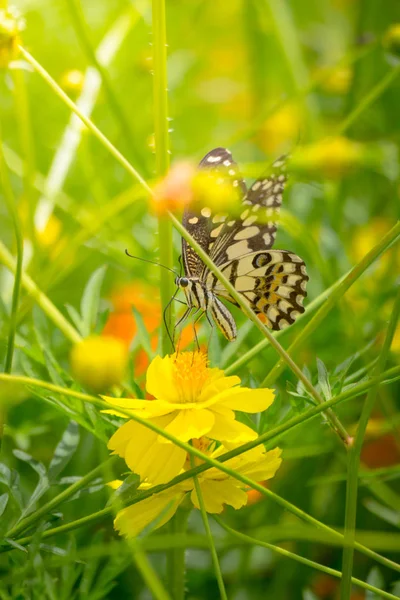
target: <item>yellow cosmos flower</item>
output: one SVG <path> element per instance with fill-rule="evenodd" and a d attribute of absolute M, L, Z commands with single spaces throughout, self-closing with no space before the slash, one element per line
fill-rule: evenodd
<path fill-rule="evenodd" d="M 175 513 L 178 507 L 187 494 L 190 493 L 190 499 L 195 507 L 199 509 L 199 500 L 195 489 L 194 480 L 190 479 L 145 500 L 122 510 L 118 513 L 114 522 L 115 528 L 122 534 L 128 537 L 136 536 L 147 526 L 155 520 L 154 528 L 162 527 Z M 216 468 L 212 468 L 197 476 L 206 511 L 212 514 L 221 513 L 226 504 L 236 509 L 240 508 L 247 504 L 248 498 L 246 491 L 247 486 L 241 482 Z M 263 446 L 259 446 L 223 463 L 228 467 L 243 475 L 255 480 L 264 480 L 271 479 L 275 474 L 281 463 L 281 450 L 277 448 L 267 452 Z M 213 458 L 217 458 L 233 447 L 221 446 L 214 451 L 215 444 L 203 438 L 202 440 L 197 440 L 195 445 L 203 447 L 208 444 L 208 453 Z M 190 469 L 190 460 L 185 465 Z"/>
<path fill-rule="evenodd" d="M 254 430 L 235 419 L 235 411 L 244 411 L 248 413 L 255 413 L 266 410 L 273 401 L 273 391 L 268 389 L 253 389 L 239 387 L 240 379 L 236 376 L 226 377 L 221 369 L 208 367 L 206 354 L 201 353 L 184 352 L 162 358 L 157 356 L 149 366 L 147 373 L 146 390 L 156 399 L 152 400 L 127 399 L 104 397 L 115 409 L 108 412 L 124 417 L 117 409 L 122 408 L 156 425 L 182 441 L 187 442 L 192 439 L 198 439 L 204 436 L 225 443 L 241 444 L 256 438 L 257 434 Z M 186 460 L 186 452 L 143 425 L 130 420 L 119 428 L 109 441 L 108 447 L 124 459 L 131 470 L 153 484 L 167 482 L 180 472 Z"/>

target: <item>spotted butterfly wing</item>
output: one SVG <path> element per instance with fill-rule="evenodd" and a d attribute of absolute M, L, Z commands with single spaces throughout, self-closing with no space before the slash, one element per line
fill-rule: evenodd
<path fill-rule="evenodd" d="M 210 255 L 211 248 L 216 236 L 215 232 L 219 229 L 219 225 L 226 219 L 226 215 L 215 215 L 211 218 L 211 211 L 208 207 L 203 207 L 200 212 L 194 212 L 189 208 L 185 209 L 183 217 L 183 225 L 205 252 Z M 234 189 L 236 189 L 240 201 L 247 192 L 247 188 L 244 180 L 239 177 L 237 165 L 233 159 L 231 154 L 226 148 L 215 148 L 206 155 L 199 164 L 200 168 L 212 170 L 218 170 L 221 176 L 221 180 L 230 180 Z M 204 269 L 204 264 L 183 237 L 182 239 L 182 253 L 185 272 L 185 276 L 199 276 Z"/>
<path fill-rule="evenodd" d="M 214 262 L 218 266 L 254 312 L 265 315 L 267 326 L 274 330 L 280 330 L 290 325 L 305 310 L 302 304 L 306 294 L 306 285 L 308 278 L 304 262 L 297 256 L 289 251 L 271 250 L 276 235 L 276 220 L 279 214 L 286 177 L 285 170 L 285 157 L 279 158 L 273 165 L 269 175 L 256 181 L 247 192 L 245 182 L 238 175 L 237 166 L 228 150 L 220 147 L 207 154 L 201 162 L 200 168 L 222 169 L 223 175 L 232 178 L 232 184 L 242 196 L 242 211 L 239 218 L 231 218 L 227 215 L 212 215 L 211 210 L 205 206 L 198 215 L 186 210 L 184 215 L 183 224 Z M 186 281 L 190 281 L 191 289 L 184 289 L 188 305 L 198 307 L 210 313 L 227 339 L 236 339 L 236 326 L 232 316 L 219 297 L 237 305 L 235 300 L 183 239 L 182 246 Z"/>

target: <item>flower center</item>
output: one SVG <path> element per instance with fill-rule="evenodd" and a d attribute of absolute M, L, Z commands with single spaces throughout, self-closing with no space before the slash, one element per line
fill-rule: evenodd
<path fill-rule="evenodd" d="M 197 401 L 204 385 L 207 381 L 209 377 L 209 369 L 207 365 L 207 355 L 201 352 L 182 352 L 174 356 L 174 364 L 173 375 L 179 394 L 179 402 L 184 403 L 192 403 Z"/>

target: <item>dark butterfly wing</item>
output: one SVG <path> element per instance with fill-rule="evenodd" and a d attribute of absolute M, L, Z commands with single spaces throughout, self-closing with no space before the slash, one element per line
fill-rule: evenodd
<path fill-rule="evenodd" d="M 239 219 L 226 220 L 211 231 L 210 235 L 214 242 L 210 246 L 210 256 L 214 263 L 218 266 L 252 252 L 264 250 L 271 248 L 275 240 L 276 228 L 276 223 L 280 210 L 284 188 L 287 178 L 285 173 L 286 167 L 286 157 L 282 156 L 273 163 L 272 170 L 268 176 L 261 178 L 254 183 L 243 199 L 243 210 Z M 207 276 L 205 269 L 201 277 Z"/>
<path fill-rule="evenodd" d="M 200 212 L 195 212 L 189 208 L 184 211 L 183 220 L 183 224 L 186 229 L 192 236 L 207 254 L 210 254 L 212 245 L 216 237 L 211 234 L 227 219 L 226 215 L 216 215 L 212 218 L 211 210 L 207 207 L 203 207 Z M 225 148 L 220 147 L 212 150 L 203 158 L 199 165 L 199 168 L 217 170 L 221 175 L 221 184 L 229 180 L 232 184 L 233 188 L 236 188 L 240 198 L 244 197 L 247 191 L 246 185 L 243 179 L 239 176 L 236 162 L 233 159 L 230 151 Z M 199 276 L 204 269 L 205 265 L 194 251 L 184 239 L 182 239 L 182 252 L 185 275 L 189 277 Z"/>
<path fill-rule="evenodd" d="M 265 315 L 267 326 L 274 330 L 280 330 L 292 324 L 298 316 L 304 312 L 303 301 L 306 296 L 306 286 L 308 279 L 305 265 L 301 258 L 289 251 L 277 250 L 269 250 L 251 253 L 220 266 L 223 273 L 255 313 Z M 236 304 L 224 287 L 213 274 L 209 272 L 206 285 L 216 295 Z"/>

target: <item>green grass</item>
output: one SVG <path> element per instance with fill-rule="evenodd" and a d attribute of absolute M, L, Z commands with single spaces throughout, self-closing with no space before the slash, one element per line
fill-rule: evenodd
<path fill-rule="evenodd" d="M 0 422 L 1 428 L 0 493 L 0 598 L 227 598 L 300 600 L 400 598 L 400 524 L 399 285 L 399 73 L 398 40 L 382 43 L 386 32 L 400 17 L 396 1 L 390 0 L 382 11 L 373 2 L 293 2 L 272 0 L 241 2 L 105 2 L 17 3 L 27 22 L 16 61 L 1 71 L 0 96 L 0 317 Z M 137 330 L 129 336 L 129 365 L 123 378 L 116 378 L 109 394 L 145 397 L 145 365 L 154 352 L 164 355 L 172 350 L 161 316 L 175 289 L 172 273 L 126 256 L 124 250 L 176 270 L 183 235 L 243 308 L 233 310 L 240 337 L 231 345 L 202 321 L 197 329 L 201 346 L 209 349 L 210 363 L 240 377 L 246 387 L 275 387 L 276 399 L 265 415 L 238 417 L 258 431 L 258 438 L 216 460 L 151 424 L 146 425 L 188 452 L 193 468 L 167 483 L 118 496 L 105 483 L 130 474 L 122 459 L 109 457 L 107 443 L 117 423 L 100 411 L 108 406 L 90 383 L 71 368 L 70 351 L 86 334 L 99 335 L 105 327 L 126 337 L 132 324 Z M 276 248 L 288 248 L 304 258 L 310 278 L 305 314 L 290 329 L 271 335 L 181 225 L 181 214 L 153 215 L 153 187 L 179 158 L 198 162 L 211 147 L 228 145 L 249 180 L 262 174 L 279 154 L 293 151 Z M 120 507 L 138 503 L 193 476 L 201 510 L 180 509 L 171 523 L 125 542 L 113 529 L 113 518 Z M 197 476 L 213 466 L 259 493 L 259 501 L 238 511 L 228 508 L 216 518 L 206 512 Z M 225 461 L 259 444 L 283 448 L 283 464 L 267 487 L 232 469 Z M 321 162 L 322 141 L 342 139 Z M 171 329 L 183 309 L 177 304 L 165 319 Z M 356 155 L 352 151 L 339 135 L 358 143 Z M 71 83 L 71 70 L 81 72 L 79 85 Z"/>

